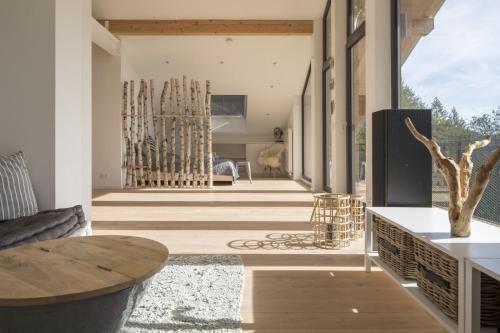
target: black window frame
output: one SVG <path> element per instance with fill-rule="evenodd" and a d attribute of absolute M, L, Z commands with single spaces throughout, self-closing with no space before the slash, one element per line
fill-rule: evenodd
<path fill-rule="evenodd" d="M 391 38 L 391 107 L 394 109 L 399 109 L 400 107 L 401 72 L 400 51 L 400 38 L 401 32 L 400 28 L 401 24 L 400 5 L 400 0 L 391 0 L 391 26 L 390 30 Z"/>
<path fill-rule="evenodd" d="M 328 43 L 328 39 L 332 33 L 327 33 L 327 20 L 330 13 L 331 5 L 331 0 L 328 0 L 325 7 L 322 20 L 322 27 L 323 31 L 322 38 L 322 53 L 323 57 L 322 76 L 322 155 L 323 177 L 323 189 L 327 192 L 331 192 L 332 188 L 327 183 L 327 175 L 329 170 L 327 155 L 327 133 L 328 129 L 327 118 L 328 106 L 326 101 L 326 97 L 329 81 L 327 77 L 327 74 L 330 69 L 330 60 L 328 56 L 328 52 L 327 47 Z"/>
<path fill-rule="evenodd" d="M 353 89 L 352 85 L 353 79 L 352 75 L 353 64 L 352 53 L 355 46 L 366 34 L 366 20 L 353 31 L 351 32 L 353 26 L 352 21 L 352 0 L 349 0 L 347 8 L 347 32 L 346 55 L 346 89 L 347 93 L 346 100 L 346 120 L 347 124 L 346 131 L 346 150 L 347 154 L 346 159 L 346 179 L 347 183 L 346 185 L 347 193 L 353 193 L 353 175 L 352 168 L 353 146 Z"/>
<path fill-rule="evenodd" d="M 302 134 L 301 138 L 302 144 L 302 178 L 309 182 L 311 182 L 311 178 L 307 177 L 305 174 L 305 158 L 304 160 L 305 153 L 304 155 L 305 149 L 305 135 L 304 137 L 305 132 L 304 119 L 305 119 L 304 115 L 305 111 L 305 95 L 310 78 L 311 72 L 311 64 L 310 62 L 303 88 L 301 96 L 301 126 Z"/>

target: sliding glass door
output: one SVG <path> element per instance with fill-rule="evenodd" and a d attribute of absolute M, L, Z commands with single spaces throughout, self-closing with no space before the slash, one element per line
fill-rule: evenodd
<path fill-rule="evenodd" d="M 323 57 L 322 80 L 322 93 L 323 99 L 322 103 L 323 125 L 323 187 L 325 191 L 330 192 L 333 186 L 332 181 L 333 168 L 332 153 L 332 141 L 331 92 L 330 88 L 331 70 L 330 66 L 331 52 L 331 43 L 332 39 L 331 34 L 331 1 L 329 0 L 326 6 L 323 18 Z"/>
<path fill-rule="evenodd" d="M 302 177 L 306 180 L 310 182 L 311 181 L 312 171 L 313 166 L 312 163 L 312 152 L 313 148 L 312 143 L 312 138 L 313 134 L 312 129 L 312 121 L 311 98 L 311 86 L 310 82 L 311 66 L 309 66 L 305 82 L 302 93 L 301 101 L 302 115 Z"/>
<path fill-rule="evenodd" d="M 366 84 L 365 80 L 366 66 L 365 45 L 364 0 L 351 0 L 348 7 L 349 23 L 348 29 L 349 33 L 347 47 L 347 86 L 348 90 L 347 99 L 348 104 L 347 111 L 348 130 L 347 133 L 347 149 L 348 153 L 347 166 L 348 180 L 347 187 L 349 192 L 359 194 L 365 196 L 366 192 Z"/>

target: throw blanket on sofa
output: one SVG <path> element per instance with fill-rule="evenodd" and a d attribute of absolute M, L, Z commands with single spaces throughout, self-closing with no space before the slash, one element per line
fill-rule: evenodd
<path fill-rule="evenodd" d="M 86 227 L 87 223 L 81 206 L 77 206 L 69 208 L 45 211 L 34 215 L 0 222 L 0 249 L 11 247 L 47 240 L 61 238 L 70 236 L 79 230 Z"/>

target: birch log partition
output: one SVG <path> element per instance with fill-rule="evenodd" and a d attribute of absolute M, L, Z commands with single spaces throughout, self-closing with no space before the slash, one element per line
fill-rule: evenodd
<path fill-rule="evenodd" d="M 206 124 L 207 128 L 206 133 L 207 131 L 207 161 L 206 163 L 208 167 L 208 187 L 211 188 L 213 187 L 213 173 L 212 150 L 212 131 L 211 108 L 211 84 L 209 80 L 206 80 L 206 94 L 205 107 L 207 120 Z"/>
<path fill-rule="evenodd" d="M 185 173 L 185 148 L 184 125 L 184 111 L 181 105 L 181 97 L 179 81 L 180 80 L 176 79 L 176 93 L 177 109 L 179 116 L 179 133 L 180 155 L 180 167 L 179 182 L 178 180 L 179 187 L 184 187 Z"/>
<path fill-rule="evenodd" d="M 197 131 L 198 122 L 196 117 L 198 112 L 198 107 L 196 101 L 196 93 L 195 84 L 194 80 L 191 80 L 191 116 L 193 117 L 191 122 L 193 129 L 193 134 L 192 132 L 194 147 L 194 152 L 193 175 L 193 184 L 196 188 L 199 185 L 198 172 L 199 155 L 198 144 L 199 140 L 198 139 L 198 129 Z"/>
<path fill-rule="evenodd" d="M 198 147 L 199 151 L 199 174 L 200 174 L 199 178 L 200 182 L 204 183 L 205 165 L 204 151 L 204 118 L 205 120 L 204 104 L 202 105 L 203 101 L 201 97 L 201 92 L 200 85 L 198 81 L 196 81 L 195 85 L 196 87 L 197 95 L 198 113 L 199 111 L 198 125 L 199 143 Z"/>
<path fill-rule="evenodd" d="M 154 80 L 150 79 L 150 85 L 151 109 L 153 124 L 153 136 L 155 151 L 154 150 L 155 156 L 154 160 L 156 169 L 156 186 L 161 186 L 161 172 L 159 152 L 160 148 L 158 137 L 158 120 L 157 115 L 155 111 L 154 96 Z M 154 181 L 150 180 L 151 184 L 149 185 L 154 185 Z"/>
<path fill-rule="evenodd" d="M 205 98 L 202 100 L 202 91 L 199 82 L 194 80 L 188 81 L 187 76 L 182 77 L 182 91 L 180 85 L 180 80 L 176 78 L 165 81 L 159 102 L 159 114 L 156 108 L 154 81 L 150 79 L 148 91 L 148 83 L 142 78 L 137 97 L 134 91 L 134 81 L 125 81 L 123 85 L 122 106 L 122 123 L 124 155 L 123 167 L 125 178 L 125 187 L 196 187 L 213 187 L 212 149 L 211 94 L 211 86 L 210 81 L 206 82 Z M 130 103 L 128 103 L 128 90 L 130 86 Z M 148 112 L 148 94 L 150 105 L 151 113 Z M 137 113 L 135 102 L 137 100 Z"/>
<path fill-rule="evenodd" d="M 185 164 L 186 182 L 188 187 L 192 186 L 191 185 L 191 181 L 189 175 L 191 175 L 191 147 L 192 143 L 191 134 L 191 123 L 192 119 L 191 114 L 191 110 L 190 112 L 191 106 L 188 92 L 187 81 L 187 77 L 183 75 L 184 98 L 185 116 L 186 114 L 185 120 L 187 128 L 186 141 L 186 151 Z"/>
<path fill-rule="evenodd" d="M 137 167 L 139 171 L 139 176 L 138 185 L 145 186 L 144 179 L 144 172 L 142 152 L 143 142 L 143 104 L 144 84 L 144 80 L 141 80 L 140 89 L 139 94 L 137 98 L 138 115 L 137 134 L 137 157 L 138 163 Z"/>
<path fill-rule="evenodd" d="M 129 139 L 131 151 L 130 157 L 127 164 L 127 168 L 131 181 L 131 186 L 137 187 L 136 163 L 135 135 L 135 109 L 134 100 L 135 96 L 134 91 L 134 82 L 133 79 L 130 83 L 130 110 L 131 108 L 130 115 L 130 135 Z"/>
<path fill-rule="evenodd" d="M 128 94 L 128 83 L 126 80 L 123 84 L 122 107 L 122 122 L 123 140 L 125 155 L 123 160 L 122 169 L 125 169 L 125 187 L 130 187 L 130 180 L 129 175 L 130 175 L 128 167 L 128 162 L 130 159 L 130 144 L 127 126 L 128 126 L 128 119 L 127 106 L 128 98 L 127 100 Z"/>
<path fill-rule="evenodd" d="M 168 92 L 169 82 L 165 80 L 163 90 L 161 96 L 160 103 L 161 125 L 161 137 L 162 159 L 163 175 L 164 185 L 167 186 L 167 174 L 168 170 L 167 165 L 167 152 L 166 129 L 166 96 Z M 157 181 L 158 185 L 161 185 L 161 181 L 160 176 L 157 175 Z M 159 163 L 156 168 L 160 169 Z"/>
<path fill-rule="evenodd" d="M 152 171 L 152 160 L 151 149 L 150 138 L 149 123 L 149 119 L 147 109 L 148 111 L 148 105 L 147 101 L 148 101 L 147 93 L 148 87 L 147 82 L 144 82 L 145 91 L 143 95 L 143 106 L 145 133 L 146 153 L 147 167 L 146 178 L 149 185 L 151 187 L 153 182 Z"/>
<path fill-rule="evenodd" d="M 170 99 L 170 114 L 171 118 L 170 137 L 171 140 L 170 145 L 170 157 L 171 155 L 170 164 L 170 186 L 175 188 L 175 173 L 176 167 L 175 163 L 176 139 L 175 141 L 176 135 L 176 118 L 174 102 L 174 98 L 176 90 L 174 83 L 174 79 L 171 79 L 170 84 L 171 82 L 171 91 L 169 99 Z"/>

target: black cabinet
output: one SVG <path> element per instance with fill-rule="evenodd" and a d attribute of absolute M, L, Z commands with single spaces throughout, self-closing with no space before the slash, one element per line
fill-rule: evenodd
<path fill-rule="evenodd" d="M 431 115 L 431 110 L 391 109 L 393 110 L 382 110 L 372 114 L 372 145 L 373 201 L 373 206 L 393 206 L 428 207 L 432 206 L 432 159 L 425 146 L 414 138 L 404 123 L 406 117 L 410 118 L 418 131 L 429 138 L 432 138 Z"/>

